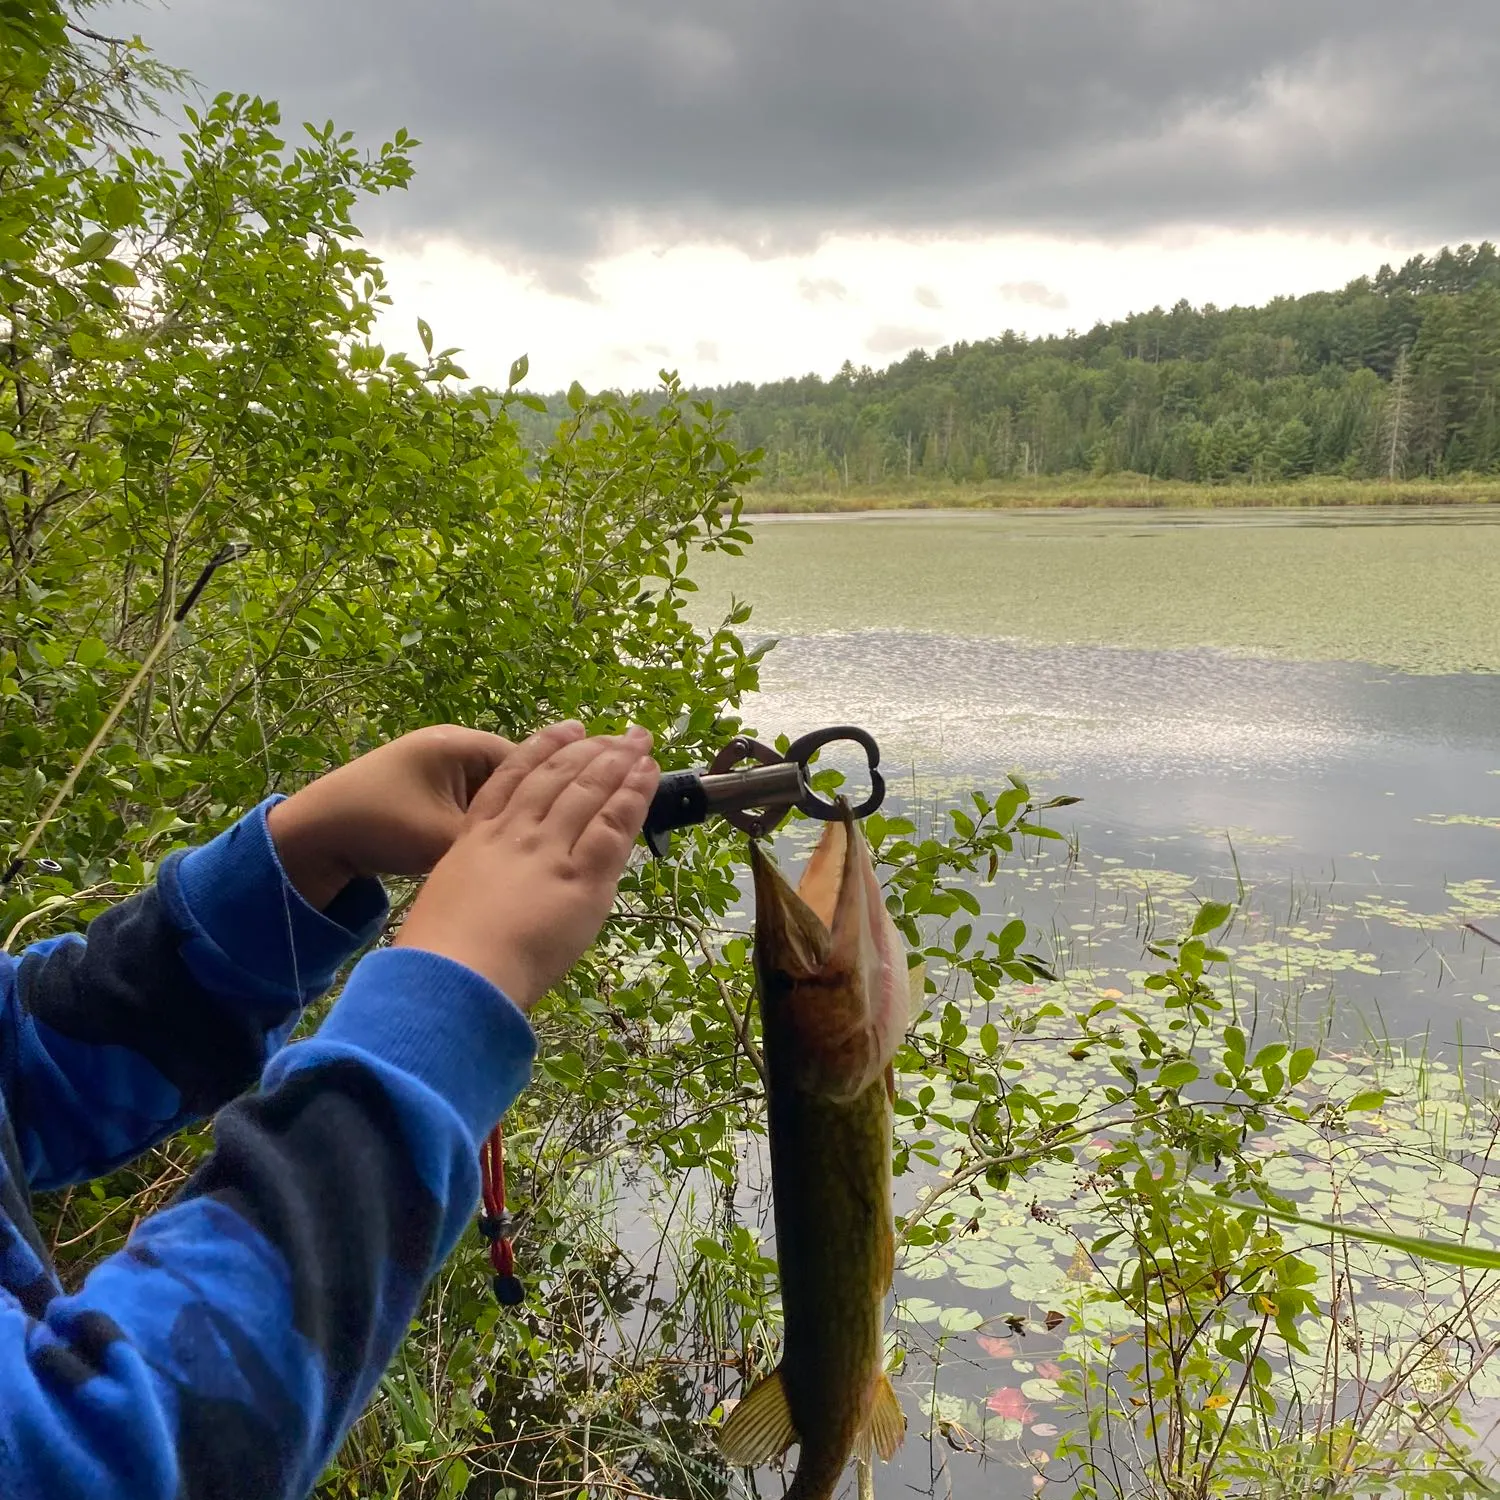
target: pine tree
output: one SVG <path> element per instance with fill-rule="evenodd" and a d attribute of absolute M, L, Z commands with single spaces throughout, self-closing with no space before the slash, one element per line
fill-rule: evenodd
<path fill-rule="evenodd" d="M 1408 363 L 1408 348 L 1404 346 L 1399 350 L 1386 398 L 1382 422 L 1382 452 L 1386 479 L 1393 481 L 1403 477 L 1411 422 Z"/>

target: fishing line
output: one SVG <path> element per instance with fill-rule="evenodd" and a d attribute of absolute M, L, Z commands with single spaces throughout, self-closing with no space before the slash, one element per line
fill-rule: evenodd
<path fill-rule="evenodd" d="M 488 1244 L 495 1296 L 503 1306 L 514 1307 L 524 1302 L 524 1288 L 514 1273 L 514 1250 L 511 1232 L 513 1221 L 506 1208 L 503 1126 L 498 1123 L 481 1147 L 479 1160 L 483 1210 L 478 1219 L 478 1229 Z M 231 595 L 231 603 L 236 606 L 250 680 L 251 713 L 258 733 L 266 790 L 269 794 L 274 777 L 254 638 L 242 591 L 237 588 Z M 281 881 L 281 900 L 294 989 L 300 1000 L 302 993 L 288 880 Z"/>
<path fill-rule="evenodd" d="M 82 774 L 110 734 L 142 683 L 165 651 L 218 568 L 244 557 L 250 550 L 248 544 L 233 542 L 224 545 L 205 566 L 177 609 L 158 635 L 141 664 L 124 689 L 50 801 L 38 822 L 31 828 L 0 878 L 0 891 L 4 890 L 19 873 L 45 832 L 74 790 Z"/>
<path fill-rule="evenodd" d="M 231 594 L 231 604 L 235 606 L 245 646 L 247 669 L 250 675 L 251 714 L 259 736 L 266 795 L 270 794 L 274 774 L 270 756 L 254 637 L 248 613 L 244 607 L 245 597 L 237 587 Z M 296 948 L 295 931 L 288 881 L 283 871 L 280 883 L 281 901 L 293 988 L 300 1006 L 303 994 Z"/>

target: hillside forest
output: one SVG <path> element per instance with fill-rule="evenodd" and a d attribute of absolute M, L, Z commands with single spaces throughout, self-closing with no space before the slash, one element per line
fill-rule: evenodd
<path fill-rule="evenodd" d="M 1062 475 L 1128 475 L 1200 483 L 1271 483 L 1322 475 L 1388 481 L 1500 472 L 1500 253 L 1486 243 L 1450 249 L 1357 279 L 1341 290 L 1278 298 L 1261 307 L 1159 307 L 1078 333 L 1032 339 L 1015 332 L 908 355 L 880 371 L 847 363 L 829 380 L 815 374 L 758 385 L 741 382 L 698 393 L 733 413 L 730 431 L 740 446 L 766 450 L 760 484 L 786 490 L 903 488 L 915 482 L 1016 480 Z"/>

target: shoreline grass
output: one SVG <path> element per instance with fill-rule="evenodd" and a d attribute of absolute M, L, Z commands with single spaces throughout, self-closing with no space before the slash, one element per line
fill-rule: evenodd
<path fill-rule="evenodd" d="M 1296 482 L 1207 484 L 1151 480 L 1135 474 L 1105 477 L 1067 476 L 1020 481 L 906 483 L 881 487 L 797 491 L 752 487 L 743 493 L 746 513 L 802 513 L 924 509 L 1173 509 L 1288 508 L 1469 505 L 1500 503 L 1500 478 L 1445 480 L 1375 481 L 1319 476 Z"/>

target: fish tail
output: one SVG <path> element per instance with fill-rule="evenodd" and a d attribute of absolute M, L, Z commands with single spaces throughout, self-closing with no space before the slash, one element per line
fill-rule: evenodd
<path fill-rule="evenodd" d="M 788 1407 L 780 1368 L 755 1384 L 716 1435 L 719 1448 L 730 1462 L 743 1467 L 757 1467 L 778 1457 L 795 1443 L 800 1449 L 796 1472 L 783 1500 L 831 1500 L 851 1454 L 847 1430 L 842 1440 L 829 1434 L 814 1434 L 810 1441 L 797 1432 Z M 857 1452 L 868 1454 L 872 1448 L 888 1461 L 904 1437 L 905 1418 L 885 1373 L 876 1376 L 870 1415 L 855 1444 Z"/>
<path fill-rule="evenodd" d="M 869 1413 L 853 1444 L 853 1456 L 868 1463 L 875 1453 L 886 1463 L 894 1456 L 904 1437 L 906 1422 L 901 1406 L 886 1374 L 879 1371 L 873 1381 Z M 847 1436 L 841 1441 L 822 1446 L 803 1442 L 796 1474 L 783 1500 L 828 1500 L 834 1493 L 846 1467 L 850 1454 Z"/>
<path fill-rule="evenodd" d="M 848 1462 L 848 1455 L 832 1449 L 819 1453 L 809 1453 L 804 1446 L 795 1475 L 782 1500 L 831 1500 Z"/>

